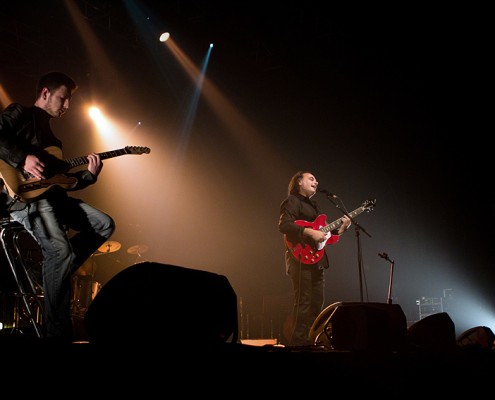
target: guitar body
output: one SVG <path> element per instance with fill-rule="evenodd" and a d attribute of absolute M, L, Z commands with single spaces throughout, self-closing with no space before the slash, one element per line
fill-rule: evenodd
<path fill-rule="evenodd" d="M 44 179 L 39 179 L 27 177 L 23 172 L 12 167 L 4 161 L 0 159 L 0 174 L 11 197 L 17 196 L 26 201 L 32 200 L 40 196 L 47 190 L 54 186 L 60 186 L 67 190 L 72 189 L 77 185 L 77 178 L 67 176 L 63 174 L 54 174 L 48 178 Z M 60 148 L 54 146 L 45 148 L 48 165 L 52 159 L 62 160 L 62 152 Z M 53 172 L 57 172 L 55 168 Z"/>
<path fill-rule="evenodd" d="M 26 202 L 33 201 L 55 185 L 67 190 L 75 189 L 79 180 L 75 177 L 66 175 L 70 170 L 75 171 L 76 167 L 83 165 L 88 164 L 89 160 L 85 156 L 64 160 L 62 158 L 62 152 L 60 148 L 53 146 L 44 149 L 45 153 L 43 157 L 43 161 L 47 166 L 45 172 L 49 177 L 45 179 L 38 179 L 27 176 L 23 172 L 11 166 L 4 161 L 0 159 L 0 176 L 3 180 L 6 188 L 11 197 L 16 197 L 20 200 Z M 147 147 L 127 146 L 125 148 L 99 153 L 101 160 L 128 154 L 148 154 L 151 150 Z"/>
<path fill-rule="evenodd" d="M 324 255 L 325 246 L 336 243 L 339 239 L 339 235 L 331 235 L 331 231 L 339 228 L 343 222 L 343 216 L 329 224 L 326 223 L 326 214 L 321 214 L 312 222 L 298 220 L 294 221 L 297 225 L 310 228 L 324 232 L 327 238 L 324 242 L 315 244 L 312 240 L 308 239 L 309 242 L 299 242 L 293 243 L 288 240 L 286 235 L 284 235 L 284 239 L 286 247 L 294 258 L 304 264 L 315 264 L 321 260 Z M 361 206 L 348 214 L 352 219 L 363 212 L 372 210 L 377 200 L 366 200 Z"/>
<path fill-rule="evenodd" d="M 294 244 L 288 241 L 286 235 L 285 238 L 286 246 L 294 258 L 304 264 L 314 264 L 320 261 L 324 255 L 325 246 L 336 243 L 339 239 L 339 236 L 329 234 L 328 232 L 326 241 L 317 244 L 317 245 L 307 242 L 304 243 L 298 242 Z M 326 226 L 326 214 L 321 214 L 312 222 L 301 220 L 294 221 L 297 225 L 318 230 Z"/>

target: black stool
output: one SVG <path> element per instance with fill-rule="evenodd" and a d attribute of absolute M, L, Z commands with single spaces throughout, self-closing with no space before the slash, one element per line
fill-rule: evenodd
<path fill-rule="evenodd" d="M 24 235 L 30 235 L 28 231 L 20 224 L 7 218 L 1 218 L 0 223 L 1 227 L 0 240 L 17 287 L 17 292 L 15 293 L 14 322 L 13 332 L 19 332 L 21 328 L 20 325 L 21 318 L 26 318 L 34 329 L 35 335 L 40 338 L 44 337 L 43 328 L 43 293 L 41 284 L 34 281 L 32 274 L 29 273 L 29 267 L 26 262 L 26 254 L 20 241 Z"/>

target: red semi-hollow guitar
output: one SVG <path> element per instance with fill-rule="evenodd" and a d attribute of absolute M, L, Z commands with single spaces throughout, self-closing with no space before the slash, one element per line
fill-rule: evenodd
<path fill-rule="evenodd" d="M 339 236 L 331 235 L 331 231 L 339 228 L 343 222 L 343 216 L 329 224 L 326 224 L 327 215 L 321 214 L 312 222 L 298 220 L 294 221 L 298 226 L 307 227 L 324 232 L 327 236 L 327 239 L 323 242 L 315 244 L 310 239 L 310 243 L 306 242 L 300 243 L 302 242 L 293 243 L 289 241 L 285 234 L 284 237 L 285 245 L 295 259 L 305 264 L 314 264 L 321 260 L 324 253 L 325 246 L 336 243 L 339 239 Z M 366 200 L 360 207 L 348 214 L 352 218 L 366 211 L 368 212 L 372 210 L 377 200 Z"/>

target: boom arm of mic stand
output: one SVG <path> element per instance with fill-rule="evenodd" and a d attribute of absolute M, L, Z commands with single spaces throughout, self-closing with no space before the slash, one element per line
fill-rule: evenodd
<path fill-rule="evenodd" d="M 326 197 L 333 203 L 335 207 L 341 211 L 343 215 L 347 216 L 351 221 L 354 225 L 356 229 L 362 231 L 369 237 L 371 237 L 371 235 L 358 223 L 344 210 L 335 202 L 332 194 L 327 194 Z"/>

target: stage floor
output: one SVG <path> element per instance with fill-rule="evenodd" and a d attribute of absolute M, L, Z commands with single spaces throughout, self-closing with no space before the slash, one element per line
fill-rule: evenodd
<path fill-rule="evenodd" d="M 411 395 L 429 398 L 433 393 L 439 395 L 470 394 L 483 394 L 492 387 L 495 368 L 495 352 L 491 349 L 465 346 L 439 350 L 408 347 L 400 351 L 332 351 L 318 346 L 300 347 L 247 345 L 242 343 L 204 344 L 199 336 L 196 342 L 173 343 L 141 342 L 95 344 L 85 341 L 64 344 L 46 339 L 8 335 L 0 336 L 0 345 L 2 386 L 13 385 L 26 394 L 32 390 L 39 394 L 61 389 L 47 387 L 55 382 L 64 382 L 73 386 L 67 393 L 82 395 L 127 394 L 136 390 L 140 396 L 180 394 L 181 398 L 189 394 L 219 395 L 223 397 L 252 396 L 257 398 L 265 394 L 305 394 L 305 396 L 328 395 L 382 394 L 386 396 Z"/>

